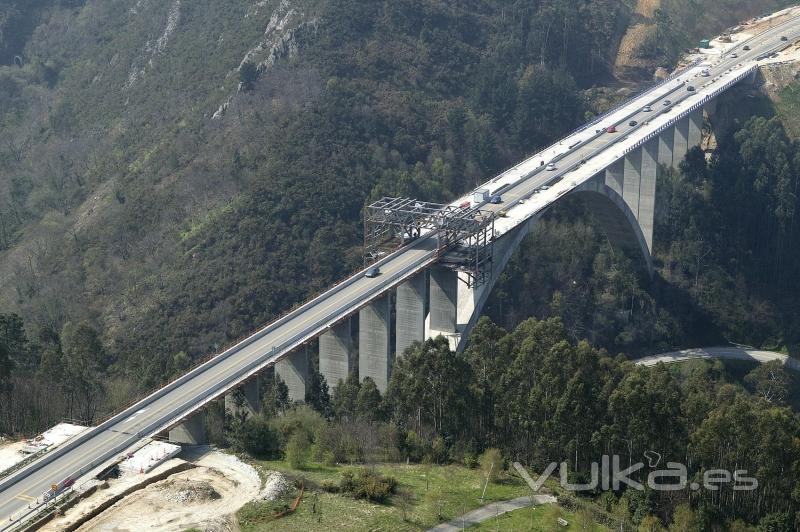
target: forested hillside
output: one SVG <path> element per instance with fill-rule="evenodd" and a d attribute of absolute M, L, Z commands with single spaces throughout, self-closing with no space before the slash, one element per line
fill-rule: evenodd
<path fill-rule="evenodd" d="M 56 1 L 38 11 L 40 21 L 23 50 L 24 67 L 10 65 L 1 69 L 3 138 L 0 149 L 0 296 L 4 310 L 24 315 L 30 350 L 12 353 L 18 372 L 40 370 L 50 382 L 74 383 L 61 368 L 68 364 L 63 330 L 67 324 L 100 334 L 103 355 L 95 363 L 114 404 L 156 383 L 194 358 L 242 335 L 360 264 L 360 210 L 368 198 L 384 194 L 406 194 L 439 201 L 471 186 L 581 123 L 588 108 L 578 85 L 604 72 L 629 10 L 615 1 L 499 4 L 480 0 L 457 6 L 444 2 L 168 2 L 115 0 L 72 5 Z"/>
<path fill-rule="evenodd" d="M 600 81 L 612 83 L 611 64 L 634 7 L 620 0 L 535 2 L 335 1 L 41 0 L 0 4 L 0 255 L 0 306 L 10 367 L 3 365 L 9 387 L 0 432 L 32 431 L 63 416 L 87 418 L 112 409 L 328 285 L 360 264 L 360 210 L 371 197 L 400 194 L 436 201 L 452 197 L 577 126 L 603 107 L 589 88 Z M 770 264 L 720 262 L 714 278 L 726 291 L 708 292 L 706 265 L 720 257 L 725 243 L 712 256 L 700 248 L 701 265 L 691 269 L 692 250 L 659 250 L 665 262 L 655 285 L 637 276 L 627 260 L 604 249 L 589 220 L 567 206 L 553 214 L 547 243 L 537 242 L 538 260 L 502 286 L 494 303 L 498 319 L 509 326 L 530 315 L 562 315 L 573 339 L 588 338 L 607 349 L 634 351 L 690 342 L 706 335 L 788 346 L 791 327 L 785 309 L 756 292 L 742 304 L 767 310 L 768 328 L 751 331 L 745 317 L 732 324 L 718 318 L 710 330 L 704 320 L 744 283 L 767 283 Z M 781 257 L 780 279 L 789 279 L 793 239 L 741 243 Z M 724 201 L 709 195 L 716 174 L 706 168 L 702 186 L 681 179 L 674 190 L 705 202 Z M 684 238 L 673 225 L 657 245 L 678 247 Z M 786 143 L 787 158 L 797 148 Z M 65 400 L 39 402 L 41 396 Z"/>

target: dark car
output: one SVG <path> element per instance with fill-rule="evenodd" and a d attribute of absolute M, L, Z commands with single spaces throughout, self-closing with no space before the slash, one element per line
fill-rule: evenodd
<path fill-rule="evenodd" d="M 782 36 L 781 39 L 781 41 L 788 41 L 788 38 L 786 36 Z"/>
<path fill-rule="evenodd" d="M 502 203 L 502 197 L 499 195 L 495 195 L 490 198 L 490 203 L 494 204 L 498 204 Z"/>
<path fill-rule="evenodd" d="M 666 100 L 663 102 L 663 106 L 665 107 L 669 107 L 671 104 L 672 103 L 671 100 Z"/>
<path fill-rule="evenodd" d="M 692 92 L 696 91 L 695 90 L 694 86 L 691 86 L 691 85 L 687 87 L 687 91 Z"/>
<path fill-rule="evenodd" d="M 373 266 L 366 270 L 365 277 L 370 278 L 374 278 L 380 275 L 380 268 L 377 266 Z"/>
<path fill-rule="evenodd" d="M 635 120 L 631 120 L 628 125 L 632 127 L 637 125 L 639 123 Z"/>
<path fill-rule="evenodd" d="M 745 45 L 743 48 L 744 51 L 750 51 L 751 49 L 749 45 Z"/>

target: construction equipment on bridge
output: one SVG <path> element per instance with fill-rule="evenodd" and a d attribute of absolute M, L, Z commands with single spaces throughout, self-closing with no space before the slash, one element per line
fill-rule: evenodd
<path fill-rule="evenodd" d="M 495 213 L 469 206 L 465 207 L 439 204 L 406 198 L 385 197 L 366 207 L 364 218 L 364 251 L 366 264 L 370 264 L 390 252 L 426 234 L 435 233 L 437 245 L 436 253 L 442 264 L 465 273 L 464 282 L 471 288 L 482 284 L 491 278 L 494 232 Z"/>

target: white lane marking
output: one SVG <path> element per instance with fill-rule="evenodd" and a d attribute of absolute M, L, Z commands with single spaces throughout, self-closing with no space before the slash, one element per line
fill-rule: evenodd
<path fill-rule="evenodd" d="M 147 410 L 146 408 L 137 411 L 130 416 L 125 420 L 121 423 L 125 424 L 128 423 L 132 421 L 138 416 L 146 411 Z"/>

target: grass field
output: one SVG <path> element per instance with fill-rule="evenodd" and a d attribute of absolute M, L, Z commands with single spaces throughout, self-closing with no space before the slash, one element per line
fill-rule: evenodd
<path fill-rule="evenodd" d="M 482 471 L 454 465 L 442 466 L 412 465 L 380 465 L 372 467 L 382 474 L 392 476 L 399 481 L 399 493 L 384 505 L 357 500 L 345 495 L 327 493 L 317 488 L 325 480 L 338 482 L 341 473 L 347 467 L 328 467 L 313 463 L 306 471 L 295 471 L 284 461 L 256 462 L 265 470 L 278 470 L 295 479 L 304 478 L 307 489 L 301 505 L 295 513 L 281 519 L 279 523 L 271 519 L 276 503 L 250 503 L 237 514 L 244 532 L 280 529 L 288 531 L 342 530 L 355 531 L 394 530 L 425 530 L 437 524 L 494 501 L 511 499 L 530 494 L 530 488 L 518 477 L 506 477 L 496 484 L 488 484 L 484 501 L 480 500 L 484 482 Z M 529 510 L 520 510 L 520 528 L 525 522 L 530 523 L 531 515 Z M 289 504 L 296 494 L 292 494 L 278 504 Z M 535 519 L 544 519 L 544 511 L 540 509 L 541 518 L 536 514 Z M 515 527 L 514 516 L 510 522 Z"/>
<path fill-rule="evenodd" d="M 469 530 L 488 532 L 510 532 L 535 531 L 550 532 L 563 531 L 567 532 L 578 531 L 584 532 L 588 531 L 595 532 L 605 531 L 609 529 L 595 523 L 582 514 L 577 515 L 567 511 L 555 505 L 550 505 L 531 508 L 524 508 L 503 514 L 479 524 Z M 558 522 L 559 517 L 568 522 L 568 526 L 561 526 Z"/>

